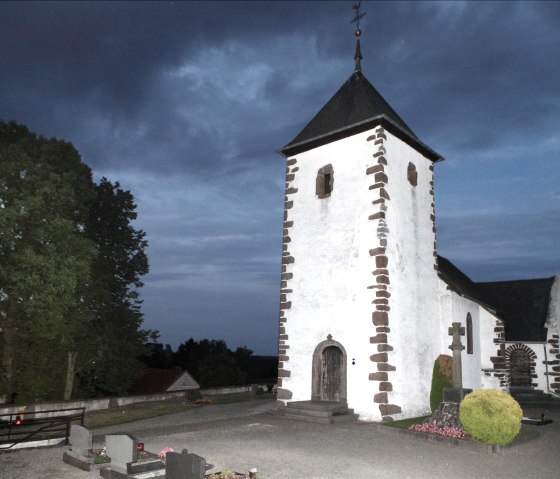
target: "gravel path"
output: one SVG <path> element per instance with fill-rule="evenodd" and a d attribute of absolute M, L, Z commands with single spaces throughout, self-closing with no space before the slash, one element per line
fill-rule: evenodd
<path fill-rule="evenodd" d="M 497 455 L 484 453 L 464 448 L 420 441 L 368 423 L 352 423 L 329 425 L 295 422 L 272 415 L 267 412 L 274 407 L 274 402 L 265 400 L 259 402 L 209 406 L 160 418 L 151 419 L 95 431 L 96 437 L 101 438 L 100 433 L 131 432 L 151 451 L 157 452 L 164 447 L 172 447 L 176 450 L 186 449 L 203 457 L 219 469 L 227 468 L 245 472 L 252 467 L 259 469 L 259 476 L 266 479 L 365 478 L 397 479 L 415 477 L 442 479 L 467 478 L 488 479 L 511 478 L 560 478 L 560 413 L 558 409 L 545 412 L 555 421 L 552 425 L 535 428 L 541 434 L 534 440 Z M 74 479 L 99 477 L 97 472 L 85 473 L 62 463 L 62 447 L 0 454 L 0 479 Z M 526 415 L 538 415 L 539 411 L 526 411 Z"/>

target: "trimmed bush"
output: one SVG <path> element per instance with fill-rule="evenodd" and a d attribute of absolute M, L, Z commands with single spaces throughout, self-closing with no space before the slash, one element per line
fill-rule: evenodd
<path fill-rule="evenodd" d="M 497 445 L 508 445 L 519 434 L 523 414 L 520 406 L 510 395 L 502 391 L 494 390 L 477 390 L 467 395 L 460 405 L 460 420 L 466 432 L 475 439 L 488 444 Z"/>
<path fill-rule="evenodd" d="M 443 399 L 443 388 L 452 388 L 452 381 L 451 377 L 452 373 L 452 356 L 441 354 L 434 363 L 430 396 L 430 405 L 432 412 L 436 410 Z"/>

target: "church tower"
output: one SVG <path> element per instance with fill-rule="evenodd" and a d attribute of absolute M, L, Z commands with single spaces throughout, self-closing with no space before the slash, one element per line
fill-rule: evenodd
<path fill-rule="evenodd" d="M 380 420 L 418 415 L 427 411 L 433 363 L 441 349 L 438 302 L 437 257 L 435 243 L 435 218 L 433 188 L 433 164 L 442 158 L 419 139 L 362 73 L 359 37 L 356 44 L 355 67 L 350 77 L 300 133 L 279 152 L 287 159 L 281 285 L 278 398 L 281 402 L 314 400 L 346 403 L 364 420 Z"/>

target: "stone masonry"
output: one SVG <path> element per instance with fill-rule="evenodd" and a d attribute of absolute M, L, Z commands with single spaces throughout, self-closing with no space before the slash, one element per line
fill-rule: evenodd
<path fill-rule="evenodd" d="M 372 141 L 376 150 L 372 157 L 377 161 L 375 165 L 367 168 L 366 175 L 373 175 L 373 183 L 368 189 L 375 193 L 375 198 L 372 202 L 373 208 L 373 213 L 369 215 L 368 220 L 377 222 L 377 234 L 378 244 L 368 252 L 374 261 L 372 274 L 374 278 L 374 284 L 367 287 L 376 293 L 372 302 L 373 306 L 372 321 L 376 334 L 370 338 L 370 343 L 376 345 L 370 358 L 375 365 L 375 370 L 369 374 L 369 380 L 378 382 L 378 393 L 374 395 L 373 401 L 379 405 L 379 409 L 383 420 L 392 420 L 391 416 L 401 412 L 401 407 L 390 403 L 390 394 L 393 389 L 392 383 L 388 380 L 391 372 L 396 370 L 395 366 L 390 364 L 389 357 L 394 348 L 389 343 L 390 329 L 389 325 L 390 299 L 390 281 L 388 267 L 388 257 L 386 253 L 388 229 L 385 217 L 390 196 L 385 187 L 389 180 L 385 172 L 387 161 L 385 157 L 386 151 L 384 144 L 387 138 L 382 127 L 378 127 L 373 135 L 368 137 L 366 141 Z"/>
<path fill-rule="evenodd" d="M 290 378 L 291 371 L 285 368 L 285 364 L 289 359 L 289 342 L 285 327 L 292 304 L 290 297 L 293 290 L 289 288 L 290 281 L 293 277 L 293 272 L 290 271 L 292 265 L 295 261 L 289 250 L 291 239 L 289 234 L 294 222 L 289 220 L 289 212 L 293 205 L 293 200 L 291 195 L 297 193 L 298 189 L 292 186 L 299 168 L 297 165 L 297 159 L 291 158 L 287 160 L 284 213 L 282 259 L 281 282 L 280 311 L 279 318 L 279 353 L 278 376 L 278 385 L 277 396 L 278 400 L 287 400 L 292 398 L 292 392 L 283 387 L 283 378 Z"/>

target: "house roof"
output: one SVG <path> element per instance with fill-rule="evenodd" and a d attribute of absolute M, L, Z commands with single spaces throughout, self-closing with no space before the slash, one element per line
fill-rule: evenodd
<path fill-rule="evenodd" d="M 179 391 L 186 390 L 199 389 L 200 387 L 196 380 L 192 377 L 188 371 L 183 371 L 183 372 L 170 387 L 166 388 L 168 392 Z"/>
<path fill-rule="evenodd" d="M 495 306 L 499 315 L 505 318 L 505 335 L 506 341 L 547 341 L 547 328 L 545 327 L 554 277 L 539 279 L 476 283 L 477 287 L 487 301 Z"/>
<path fill-rule="evenodd" d="M 198 384 L 187 371 L 183 371 L 179 368 L 167 369 L 148 368 L 144 370 L 142 377 L 137 380 L 130 389 L 130 394 L 147 394 L 187 390 L 200 388 Z"/>
<path fill-rule="evenodd" d="M 279 151 L 285 156 L 290 156 L 345 137 L 367 130 L 380 125 L 422 153 L 433 161 L 444 159 L 420 141 L 404 121 L 363 75 L 361 71 L 357 69 L 327 103 L 292 141 Z"/>

